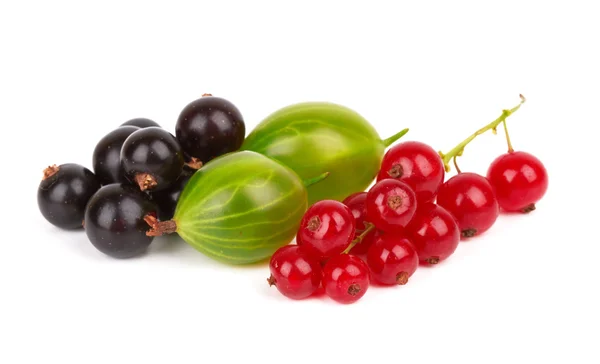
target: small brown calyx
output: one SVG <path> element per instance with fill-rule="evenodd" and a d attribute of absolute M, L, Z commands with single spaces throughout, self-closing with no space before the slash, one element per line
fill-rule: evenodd
<path fill-rule="evenodd" d="M 401 206 L 402 204 L 402 197 L 397 195 L 393 195 L 395 196 L 389 196 L 387 200 L 387 204 L 389 208 L 395 210 Z"/>
<path fill-rule="evenodd" d="M 43 172 L 43 176 L 42 180 L 49 178 L 54 175 L 59 171 L 59 167 L 56 164 L 46 167 Z"/>
<path fill-rule="evenodd" d="M 172 220 L 164 221 L 160 221 L 153 215 L 149 214 L 144 217 L 144 221 L 151 227 L 146 233 L 147 236 L 161 236 L 167 234 L 175 233 L 177 231 L 177 227 L 176 222 Z"/>
<path fill-rule="evenodd" d="M 527 206 L 522 209 L 521 208 L 521 212 L 526 214 L 531 212 L 537 209 L 534 203 L 533 203 Z"/>
<path fill-rule="evenodd" d="M 319 217 L 315 215 L 309 219 L 307 226 L 307 229 L 312 232 L 313 232 L 317 231 L 320 227 L 321 225 L 321 221 Z"/>
<path fill-rule="evenodd" d="M 399 272 L 396 276 L 396 283 L 399 285 L 404 285 L 408 282 L 409 276 L 409 275 L 407 272 L 403 271 L 401 272 Z"/>
<path fill-rule="evenodd" d="M 198 158 L 192 157 L 189 162 L 185 163 L 188 167 L 193 169 L 196 170 L 200 169 L 203 165 L 203 164 Z"/>
<path fill-rule="evenodd" d="M 461 231 L 461 236 L 465 238 L 468 238 L 473 237 L 477 234 L 477 230 L 472 228 L 470 228 Z"/>
<path fill-rule="evenodd" d="M 347 292 L 348 292 L 349 295 L 354 296 L 361 292 L 361 288 L 359 284 L 355 283 L 355 284 L 350 285 Z"/>
<path fill-rule="evenodd" d="M 155 178 L 151 175 L 147 173 L 140 173 L 135 176 L 135 181 L 138 185 L 141 191 L 145 191 L 153 188 L 157 186 L 157 182 Z"/>
<path fill-rule="evenodd" d="M 399 164 L 394 164 L 387 172 L 390 177 L 395 178 L 399 178 L 403 176 L 403 167 Z"/>
<path fill-rule="evenodd" d="M 276 280 L 272 274 L 271 274 L 269 278 L 267 278 L 267 281 L 270 287 L 275 285 L 276 287 Z"/>
<path fill-rule="evenodd" d="M 213 95 L 209 93 L 205 93 L 201 95 L 203 96 L 201 97 L 206 97 L 213 96 Z"/>
<path fill-rule="evenodd" d="M 439 263 L 440 262 L 440 258 L 437 256 L 433 256 L 431 257 L 430 257 L 425 261 L 429 264 L 434 265 Z"/>

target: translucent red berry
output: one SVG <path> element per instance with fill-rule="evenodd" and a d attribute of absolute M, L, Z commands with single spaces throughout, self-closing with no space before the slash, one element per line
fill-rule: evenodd
<path fill-rule="evenodd" d="M 456 251 L 460 241 L 460 231 L 457 223 L 454 217 L 444 208 L 435 204 L 431 203 L 419 206 L 413 219 L 406 230 L 415 249 L 421 263 L 428 264 L 435 264 L 446 259 Z"/>
<path fill-rule="evenodd" d="M 500 208 L 509 212 L 529 212 L 535 209 L 535 205 L 546 193 L 548 186 L 548 174 L 546 169 L 542 162 L 536 157 L 526 152 L 518 151 L 506 153 L 496 158 L 491 164 L 487 172 L 487 177 L 494 189 Z"/>
<path fill-rule="evenodd" d="M 349 246 L 355 235 L 355 220 L 350 209 L 341 202 L 334 200 L 321 200 L 310 206 L 302 218 L 296 238 L 297 244 L 303 247 L 306 252 L 312 256 L 320 260 L 326 259 L 341 253 Z"/>
<path fill-rule="evenodd" d="M 351 303 L 355 302 L 364 296 L 370 285 L 370 276 L 369 269 L 366 263 L 358 257 L 350 254 L 342 254 L 333 257 L 326 263 L 323 269 L 323 278 L 322 283 L 326 293 L 329 297 L 340 303 Z"/>
<path fill-rule="evenodd" d="M 367 213 L 367 219 L 379 229 L 386 232 L 393 232 L 402 230 L 410 221 L 414 215 L 417 207 L 416 195 L 410 186 L 405 183 L 395 179 L 385 179 L 378 182 L 368 191 L 366 199 Z"/>
<path fill-rule="evenodd" d="M 320 287 L 322 275 L 322 271 L 321 266 L 318 261 L 309 255 L 298 245 L 287 245 L 277 250 L 272 256 L 270 260 L 270 276 L 267 281 L 271 286 L 275 286 L 280 293 L 289 298 L 294 299 L 303 299 L 309 297 Z"/>
<path fill-rule="evenodd" d="M 438 153 L 430 146 L 424 143 L 416 141 L 406 141 L 393 146 L 385 153 L 377 179 L 377 181 L 390 178 L 397 179 L 406 183 L 415 191 L 418 202 L 425 202 L 432 201 L 444 180 L 445 172 L 443 162 Z"/>
<path fill-rule="evenodd" d="M 366 202 L 367 192 L 358 192 L 349 196 L 342 201 L 345 205 L 349 207 L 355 219 L 356 229 L 356 235 L 358 235 L 368 227 L 365 225 L 366 213 Z M 366 254 L 370 246 L 374 241 L 377 234 L 377 230 L 372 230 L 362 239 L 360 243 L 355 245 L 350 251 L 351 254 L 358 254 L 356 255 Z"/>
<path fill-rule="evenodd" d="M 456 175 L 451 178 L 440 187 L 437 198 L 437 204 L 447 210 L 450 214 L 456 218 L 462 237 L 471 237 L 482 234 L 490 228 L 495 222 L 499 214 L 499 206 L 491 185 L 489 181 L 484 177 L 478 174 L 469 172 L 464 172 Z"/>
<path fill-rule="evenodd" d="M 369 249 L 367 256 L 367 263 L 370 269 L 372 279 L 384 285 L 404 285 L 417 269 L 419 262 L 418 255 L 409 239 L 399 234 L 383 234 L 377 239 Z"/>

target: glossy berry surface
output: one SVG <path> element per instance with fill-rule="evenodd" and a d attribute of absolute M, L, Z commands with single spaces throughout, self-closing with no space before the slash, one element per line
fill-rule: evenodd
<path fill-rule="evenodd" d="M 490 228 L 495 222 L 499 215 L 499 206 L 491 185 L 487 178 L 475 173 L 467 172 L 456 174 L 442 185 L 438 193 L 437 200 L 437 204 L 447 210 L 450 214 L 456 218 L 462 237 L 467 238 L 482 234 Z"/>
<path fill-rule="evenodd" d="M 158 220 L 165 221 L 172 219 L 181 193 L 189 180 L 195 171 L 186 167 L 184 167 L 181 175 L 173 184 L 166 189 L 150 193 L 151 199 L 155 203 L 158 210 Z"/>
<path fill-rule="evenodd" d="M 176 124 L 176 137 L 187 155 L 197 158 L 204 164 L 217 157 L 226 153 L 238 150 L 241 146 L 245 137 L 245 122 L 238 108 L 228 100 L 218 97 L 206 95 L 188 104 L 181 112 Z"/>
<path fill-rule="evenodd" d="M 351 303 L 355 302 L 364 296 L 370 285 L 370 274 L 369 269 L 366 263 L 358 257 L 350 254 L 342 254 L 333 257 L 327 261 L 323 269 L 323 277 L 322 284 L 327 295 L 334 300 L 341 303 Z"/>
<path fill-rule="evenodd" d="M 156 216 L 156 207 L 142 191 L 128 184 L 110 184 L 99 189 L 90 200 L 85 215 L 85 230 L 88 238 L 95 248 L 106 255 L 116 258 L 130 258 L 144 253 L 154 238 L 145 234 L 151 227 L 143 220 L 146 215 Z"/>
<path fill-rule="evenodd" d="M 122 167 L 126 177 L 129 181 L 139 186 L 140 190 L 145 191 L 156 191 L 166 189 L 172 185 L 179 177 L 183 171 L 184 163 L 184 158 L 183 153 L 175 137 L 167 131 L 161 128 L 155 127 L 148 127 L 133 132 L 125 141 L 122 147 L 120 157 Z"/>
<path fill-rule="evenodd" d="M 535 204 L 542 199 L 548 188 L 548 174 L 546 169 L 542 162 L 536 157 L 529 153 L 521 151 L 515 151 L 506 153 L 496 158 L 489 167 L 487 173 L 487 177 L 494 189 L 500 208 L 509 212 L 529 212 L 535 209 Z"/>
<path fill-rule="evenodd" d="M 384 234 L 377 239 L 370 248 L 367 254 L 367 261 L 371 274 L 373 280 L 385 285 L 404 285 L 417 269 L 419 264 L 419 258 L 410 240 L 403 236 L 398 234 Z"/>
<path fill-rule="evenodd" d="M 139 128 L 156 127 L 161 127 L 158 123 L 150 119 L 144 118 L 134 118 L 123 123 L 121 126 L 134 126 Z"/>
<path fill-rule="evenodd" d="M 127 181 L 124 175 L 120 160 L 121 149 L 126 139 L 134 132 L 140 129 L 138 126 L 122 126 L 106 134 L 97 144 L 93 152 L 93 170 L 101 184 L 105 185 L 113 183 L 119 183 Z"/>
<path fill-rule="evenodd" d="M 428 203 L 419 207 L 413 219 L 407 228 L 407 233 L 417 253 L 420 262 L 424 264 L 436 264 L 446 259 L 455 252 L 459 244 L 461 235 L 458 225 L 454 217 L 444 208 L 432 203 Z"/>
<path fill-rule="evenodd" d="M 368 191 L 366 201 L 368 221 L 374 224 L 376 228 L 385 232 L 392 232 L 401 231 L 410 221 L 414 215 L 417 207 L 416 195 L 410 186 L 403 182 L 395 179 L 385 179 L 378 182 Z"/>
<path fill-rule="evenodd" d="M 70 163 L 57 166 L 53 165 L 44 170 L 44 176 L 38 187 L 37 196 L 38 207 L 41 213 L 46 220 L 53 225 L 63 229 L 74 229 L 81 228 L 83 223 L 86 204 L 95 192 L 102 186 L 92 171 L 78 164 Z"/>
<path fill-rule="evenodd" d="M 414 190 L 419 202 L 426 202 L 433 201 L 439 188 L 444 181 L 445 171 L 443 162 L 438 153 L 430 146 L 424 143 L 416 141 L 407 141 L 395 145 L 388 149 L 384 156 L 379 173 L 377 177 L 377 181 L 390 178 L 396 179 L 405 182 Z"/>
<path fill-rule="evenodd" d="M 268 279 L 269 284 L 276 287 L 279 292 L 285 296 L 292 299 L 303 299 L 312 295 L 321 286 L 322 273 L 322 269 L 319 261 L 309 255 L 299 245 L 287 245 L 277 250 L 271 257 L 269 266 L 271 275 Z"/>
<path fill-rule="evenodd" d="M 307 253 L 319 260 L 326 259 L 341 253 L 349 246 L 355 235 L 356 229 L 355 220 L 350 209 L 341 202 L 334 200 L 321 200 L 310 206 L 301 219 L 300 227 L 297 233 L 296 240 L 298 245 L 302 246 Z"/>
<path fill-rule="evenodd" d="M 355 219 L 356 229 L 356 235 L 358 235 L 368 227 L 365 225 L 366 213 L 366 200 L 367 192 L 358 192 L 349 196 L 342 201 L 351 211 Z M 370 232 L 362 239 L 360 243 L 355 245 L 350 251 L 351 254 L 365 255 L 369 247 L 375 239 L 377 232 L 376 228 Z"/>

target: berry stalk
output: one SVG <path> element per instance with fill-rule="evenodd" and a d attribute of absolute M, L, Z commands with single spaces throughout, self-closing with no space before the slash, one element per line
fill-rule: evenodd
<path fill-rule="evenodd" d="M 358 244 L 362 242 L 362 241 L 375 227 L 375 225 L 369 222 L 365 221 L 364 220 L 364 224 L 366 227 L 361 233 L 360 235 L 354 238 L 350 244 L 342 253 L 343 254 L 348 254 L 353 247 Z"/>
<path fill-rule="evenodd" d="M 495 120 L 477 131 L 468 137 L 447 153 L 442 153 L 440 150 L 439 154 L 442 159 L 446 172 L 450 172 L 450 167 L 449 162 L 453 159 L 456 166 L 456 157 L 460 156 L 464 153 L 464 148 L 473 140 L 478 136 L 490 130 L 496 132 L 497 128 L 500 123 L 504 123 L 504 127 L 509 150 L 510 152 L 512 149 L 506 126 L 506 119 L 520 108 L 521 106 L 526 100 L 523 95 L 519 95 L 522 101 L 516 106 L 511 109 L 504 109 L 499 117 Z"/>
<path fill-rule="evenodd" d="M 382 141 L 382 142 L 386 148 L 402 137 L 407 133 L 408 133 L 409 129 L 407 127 L 399 132 L 383 140 Z"/>

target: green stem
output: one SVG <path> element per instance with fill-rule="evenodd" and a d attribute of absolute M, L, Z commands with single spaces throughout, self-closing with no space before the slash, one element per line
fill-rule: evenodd
<path fill-rule="evenodd" d="M 343 254 L 347 254 L 353 247 L 361 242 L 375 227 L 375 225 L 371 223 L 365 221 L 364 223 L 367 227 L 362 231 L 360 235 L 355 238 L 350 244 L 342 253 Z"/>
<path fill-rule="evenodd" d="M 510 153 L 514 152 L 508 131 L 507 126 L 506 120 L 504 120 L 503 123 L 503 125 L 505 133 L 508 149 L 509 154 Z"/>
<path fill-rule="evenodd" d="M 323 180 L 329 176 L 330 172 L 326 172 L 318 176 L 314 177 L 308 179 L 303 181 L 304 186 L 307 187 L 308 187 L 319 182 Z"/>
<path fill-rule="evenodd" d="M 456 156 L 460 156 L 463 152 L 465 147 L 474 139 L 479 135 L 483 134 L 489 130 L 495 130 L 500 123 L 505 122 L 506 118 L 516 112 L 520 107 L 526 100 L 523 95 L 520 95 L 521 101 L 518 105 L 513 108 L 509 110 L 503 110 L 501 115 L 495 120 L 484 127 L 478 130 L 463 141 L 447 153 L 443 154 L 440 150 L 439 154 L 443 161 L 446 171 L 449 172 L 450 170 L 449 162 Z M 509 142 L 509 149 L 510 147 L 510 142 L 507 137 L 507 139 Z"/>
<path fill-rule="evenodd" d="M 393 143 L 399 139 L 407 133 L 408 133 L 409 129 L 407 128 L 406 128 L 386 139 L 382 140 L 382 142 L 386 148 L 387 147 L 389 146 Z"/>

